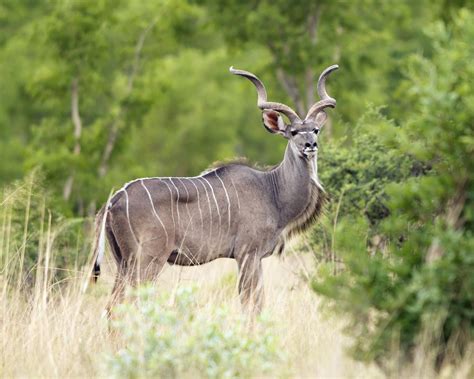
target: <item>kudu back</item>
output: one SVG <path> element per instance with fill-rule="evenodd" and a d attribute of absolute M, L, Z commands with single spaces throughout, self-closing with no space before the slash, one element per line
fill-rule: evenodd
<path fill-rule="evenodd" d="M 325 84 L 327 76 L 339 66 L 334 65 L 323 71 L 319 78 L 317 90 L 321 100 L 314 104 L 303 118 L 285 104 L 267 101 L 267 94 L 263 83 L 250 72 L 230 68 L 231 73 L 247 78 L 256 86 L 258 97 L 257 106 L 262 110 L 263 124 L 270 133 L 279 134 L 288 140 L 284 158 L 278 166 L 267 171 L 261 171 L 241 163 L 229 163 L 195 177 L 163 177 L 141 178 L 129 182 L 109 198 L 96 217 L 97 236 L 96 240 L 94 274 L 97 279 L 104 255 L 106 238 L 109 244 L 118 268 L 111 299 L 107 307 L 108 311 L 122 298 L 127 283 L 135 284 L 156 279 L 166 263 L 187 266 L 200 265 L 219 258 L 231 258 L 236 260 L 239 268 L 239 291 L 244 307 L 255 313 L 260 311 L 263 303 L 262 270 L 261 260 L 275 252 L 281 253 L 289 237 L 304 230 L 320 215 L 326 196 L 318 178 L 317 164 L 318 136 L 327 116 L 324 109 L 336 106 L 336 101 L 326 93 Z"/>

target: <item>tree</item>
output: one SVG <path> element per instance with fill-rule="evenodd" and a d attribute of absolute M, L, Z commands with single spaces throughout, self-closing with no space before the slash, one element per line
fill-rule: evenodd
<path fill-rule="evenodd" d="M 36 33 L 32 40 L 42 45 L 42 59 L 36 66 L 30 85 L 31 96 L 42 106 L 43 114 L 34 129 L 34 135 L 29 145 L 28 167 L 40 165 L 57 191 L 61 185 L 63 202 L 72 201 L 77 213 L 94 212 L 97 189 L 103 186 L 113 153 L 126 131 L 125 125 L 140 121 L 141 114 L 131 108 L 139 109 L 148 100 L 135 96 L 137 77 L 141 74 L 143 54 L 153 57 L 167 55 L 176 48 L 177 35 L 189 33 L 190 26 L 182 27 L 196 15 L 192 7 L 179 0 L 144 6 L 139 2 L 120 3 L 105 1 L 95 2 L 85 1 L 77 2 L 63 1 L 54 3 L 51 12 L 36 23 Z"/>

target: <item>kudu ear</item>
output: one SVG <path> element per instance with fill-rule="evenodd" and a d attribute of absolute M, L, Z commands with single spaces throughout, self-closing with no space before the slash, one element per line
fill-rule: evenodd
<path fill-rule="evenodd" d="M 320 111 L 316 116 L 314 121 L 317 126 L 322 127 L 327 120 L 328 117 L 325 111 Z"/>
<path fill-rule="evenodd" d="M 262 115 L 263 119 L 263 123 L 267 130 L 272 133 L 282 134 L 280 135 L 286 136 L 286 126 L 282 116 L 281 117 L 280 113 L 272 110 L 263 110 Z"/>

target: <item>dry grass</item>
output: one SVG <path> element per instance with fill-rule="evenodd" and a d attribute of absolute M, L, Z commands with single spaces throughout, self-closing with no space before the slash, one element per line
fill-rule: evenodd
<path fill-rule="evenodd" d="M 43 281 L 27 294 L 15 290 L 11 291 L 3 278 L 0 311 L 1 376 L 6 377 L 90 377 L 107 374 L 100 369 L 103 354 L 114 350 L 114 342 L 108 331 L 108 322 L 101 316 L 109 294 L 113 278 L 111 265 L 106 265 L 105 273 L 97 285 L 88 288 L 85 294 L 81 292 L 81 285 L 85 277 L 80 273 L 63 286 L 55 286 Z M 380 373 L 373 367 L 367 367 L 353 361 L 343 353 L 347 341 L 338 330 L 340 325 L 337 321 L 323 318 L 318 309 L 319 300 L 300 276 L 302 260 L 288 257 L 283 260 L 275 258 L 265 260 L 264 268 L 266 295 L 265 311 L 274 324 L 287 360 L 287 371 L 290 376 L 333 377 L 381 377 Z M 161 291 L 173 291 L 178 284 L 194 283 L 198 285 L 200 304 L 227 304 L 234 312 L 241 312 L 235 285 L 236 267 L 232 260 L 219 260 L 203 266 L 192 268 L 167 267 L 157 284 Z M 206 309 L 191 310 L 202 313 Z"/>
<path fill-rule="evenodd" d="M 50 286 L 45 294 L 43 288 L 35 288 L 31 296 L 3 290 L 0 305 L 1 343 L 1 377 L 86 377 L 107 376 L 101 364 L 105 353 L 115 351 L 114 340 L 109 334 L 107 321 L 101 317 L 113 281 L 112 268 L 109 264 L 98 284 L 89 288 L 84 295 L 81 291 L 81 274 L 62 290 Z M 352 360 L 344 352 L 349 341 L 340 332 L 341 322 L 334 318 L 324 317 L 318 307 L 320 301 L 301 276 L 303 261 L 291 255 L 284 259 L 266 258 L 264 265 L 266 296 L 265 311 L 272 321 L 286 356 L 286 367 L 283 374 L 291 377 L 334 378 L 377 378 L 385 376 L 374 366 L 367 366 Z M 219 260 L 203 266 L 192 268 L 167 267 L 157 284 L 162 291 L 174 291 L 178 284 L 198 283 L 200 304 L 226 304 L 236 312 L 241 311 L 235 287 L 236 267 L 232 260 Z M 433 377 L 434 373 L 421 358 L 417 365 L 402 370 L 401 377 Z M 467 377 L 468 367 L 468 361 L 465 368 L 447 368 L 440 377 Z M 189 311 L 207 312 L 205 307 Z M 307 260 L 307 268 L 312 263 Z"/>

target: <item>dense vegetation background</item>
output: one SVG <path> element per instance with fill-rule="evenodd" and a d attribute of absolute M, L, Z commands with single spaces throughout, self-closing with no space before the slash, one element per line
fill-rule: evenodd
<path fill-rule="evenodd" d="M 3 189 L 0 264 L 4 281 L 9 251 L 23 251 L 15 281 L 27 285 L 35 282 L 39 248 L 49 220 L 63 225 L 54 242 L 60 248 L 55 263 L 57 279 L 87 261 L 90 240 L 88 220 L 113 189 L 139 176 L 194 176 L 215 161 L 243 155 L 260 164 L 276 164 L 282 157 L 286 141 L 267 133 L 261 125 L 254 87 L 228 73 L 229 65 L 255 72 L 265 83 L 271 99 L 284 102 L 303 112 L 316 100 L 315 85 L 318 73 L 335 62 L 341 68 L 328 79 L 328 92 L 339 101 L 323 133 L 318 162 L 320 177 L 331 198 L 325 217 L 311 232 L 305 249 L 315 256 L 313 289 L 327 298 L 332 310 L 350 317 L 348 332 L 355 337 L 352 352 L 360 360 L 382 362 L 394 349 L 401 353 L 400 360 L 411 359 L 421 341 L 433 349 L 436 365 L 463 357 L 472 345 L 474 329 L 474 189 L 473 185 L 474 143 L 474 8 L 469 1 L 428 0 L 294 1 L 176 0 L 144 1 L 0 1 L 0 185 Z"/>

